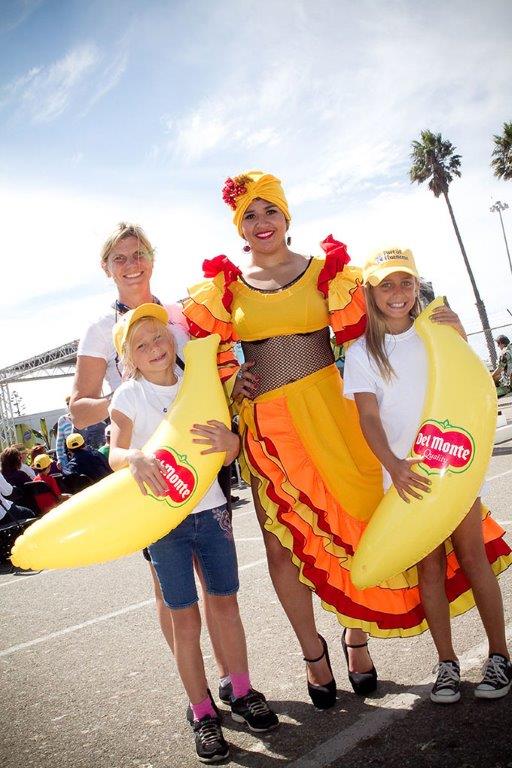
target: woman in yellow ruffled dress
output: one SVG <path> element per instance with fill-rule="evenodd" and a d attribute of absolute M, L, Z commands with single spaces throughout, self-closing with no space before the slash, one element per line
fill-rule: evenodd
<path fill-rule="evenodd" d="M 292 251 L 287 233 L 291 217 L 280 181 L 270 174 L 252 171 L 227 181 L 222 195 L 234 212 L 234 221 L 252 259 L 244 274 L 222 255 L 203 264 L 206 280 L 191 289 L 183 307 L 192 335 L 200 336 L 215 332 L 220 334 L 219 369 L 229 395 L 238 403 L 244 480 L 251 484 L 257 514 L 264 536 L 270 574 L 277 594 L 301 645 L 308 672 L 308 691 L 316 707 L 327 708 L 335 703 L 336 689 L 325 641 L 316 632 L 311 592 L 317 592 L 324 608 L 334 613 L 345 628 L 342 641 L 354 691 L 365 695 L 376 688 L 377 675 L 366 647 L 366 632 L 377 637 L 412 636 L 427 629 L 414 570 L 377 587 L 357 591 L 350 579 L 351 560 L 366 523 L 382 496 L 382 468 L 363 440 L 354 403 L 342 396 L 342 381 L 330 346 L 330 328 L 339 344 L 361 335 L 365 326 L 365 309 L 360 270 L 350 265 L 346 246 L 329 236 L 321 244 L 325 256 L 308 258 Z M 455 614 L 473 605 L 470 588 L 456 562 L 447 575 L 447 591 Z M 498 526 L 486 546 L 492 563 L 509 552 Z M 240 339 L 246 362 L 239 368 L 231 348 Z"/>

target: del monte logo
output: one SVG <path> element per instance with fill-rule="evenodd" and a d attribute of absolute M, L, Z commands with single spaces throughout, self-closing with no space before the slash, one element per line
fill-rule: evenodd
<path fill-rule="evenodd" d="M 197 486 L 197 473 L 195 469 L 187 460 L 186 455 L 181 455 L 169 446 L 157 449 L 154 453 L 155 458 L 159 461 L 161 473 L 166 483 L 168 489 L 163 498 L 158 497 L 159 500 L 164 500 L 166 503 L 175 508 L 181 506 L 191 498 Z M 153 498 L 157 497 L 150 493 Z"/>
<path fill-rule="evenodd" d="M 473 460 L 475 452 L 475 444 L 472 435 L 462 427 L 453 425 L 447 420 L 442 422 L 430 419 L 422 423 L 418 431 L 412 450 L 412 454 L 423 457 L 420 466 L 427 474 L 442 474 L 446 472 L 461 473 L 467 470 Z"/>

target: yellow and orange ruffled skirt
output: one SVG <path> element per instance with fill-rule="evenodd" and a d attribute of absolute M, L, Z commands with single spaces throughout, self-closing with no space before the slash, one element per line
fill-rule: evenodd
<path fill-rule="evenodd" d="M 380 465 L 367 446 L 361 432 L 355 403 L 342 397 L 342 382 L 337 368 L 333 365 L 283 387 L 264 394 L 253 401 L 244 401 L 240 411 L 240 422 L 243 451 L 241 462 L 244 479 L 249 483 L 251 475 L 259 480 L 258 495 L 267 516 L 265 527 L 289 550 L 301 581 L 318 594 L 325 609 L 335 613 L 340 623 L 348 627 L 358 627 L 376 637 L 413 636 L 428 629 L 420 599 L 416 567 L 374 588 L 359 590 L 351 583 L 350 572 L 352 557 L 369 518 L 382 497 L 382 474 Z M 449 541 L 446 545 L 447 557 L 446 587 L 452 617 L 473 608 L 474 598 Z M 484 511 L 482 525 L 487 556 L 496 576 L 512 563 L 511 550 L 503 540 L 504 530 Z"/>

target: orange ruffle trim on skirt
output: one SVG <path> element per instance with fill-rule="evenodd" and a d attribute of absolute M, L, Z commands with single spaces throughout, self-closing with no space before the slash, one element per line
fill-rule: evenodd
<path fill-rule="evenodd" d="M 367 446 L 361 433 L 355 403 L 342 397 L 342 381 L 335 366 L 329 366 L 301 380 L 260 396 L 254 402 L 244 401 L 240 414 L 243 453 L 241 460 L 243 478 L 249 483 L 251 475 L 259 480 L 259 499 L 267 515 L 265 527 L 289 550 L 300 580 L 318 594 L 325 609 L 333 612 L 343 626 L 360 628 L 376 637 L 413 636 L 428 629 L 420 599 L 416 567 L 376 587 L 359 591 L 350 580 L 351 560 L 366 524 L 382 495 L 382 475 L 380 465 Z M 465 612 L 474 605 L 474 598 L 449 541 L 446 544 L 447 560 L 446 588 L 452 616 Z M 482 524 L 487 555 L 496 575 L 500 573 L 512 563 L 511 550 L 503 539 L 504 531 L 490 516 L 486 509 Z"/>

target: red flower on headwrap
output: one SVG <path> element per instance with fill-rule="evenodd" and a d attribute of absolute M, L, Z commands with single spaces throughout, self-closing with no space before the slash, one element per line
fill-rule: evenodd
<path fill-rule="evenodd" d="M 203 273 L 206 278 L 213 278 L 222 272 L 224 275 L 225 285 L 222 300 L 223 305 L 228 312 L 230 312 L 233 295 L 230 289 L 230 285 L 238 279 L 242 274 L 241 270 L 237 267 L 224 255 L 220 255 L 212 259 L 204 260 L 203 265 Z"/>
<path fill-rule="evenodd" d="M 326 255 L 325 263 L 318 277 L 317 283 L 317 287 L 326 298 L 328 294 L 328 284 L 338 273 L 342 272 L 343 268 L 350 260 L 346 245 L 339 241 L 333 238 L 331 233 L 320 244 Z"/>
<path fill-rule="evenodd" d="M 236 199 L 247 192 L 247 184 L 250 180 L 248 176 L 244 175 L 241 175 L 234 178 L 228 177 L 225 182 L 222 192 L 222 196 L 225 203 L 226 203 L 234 210 L 236 210 Z"/>

